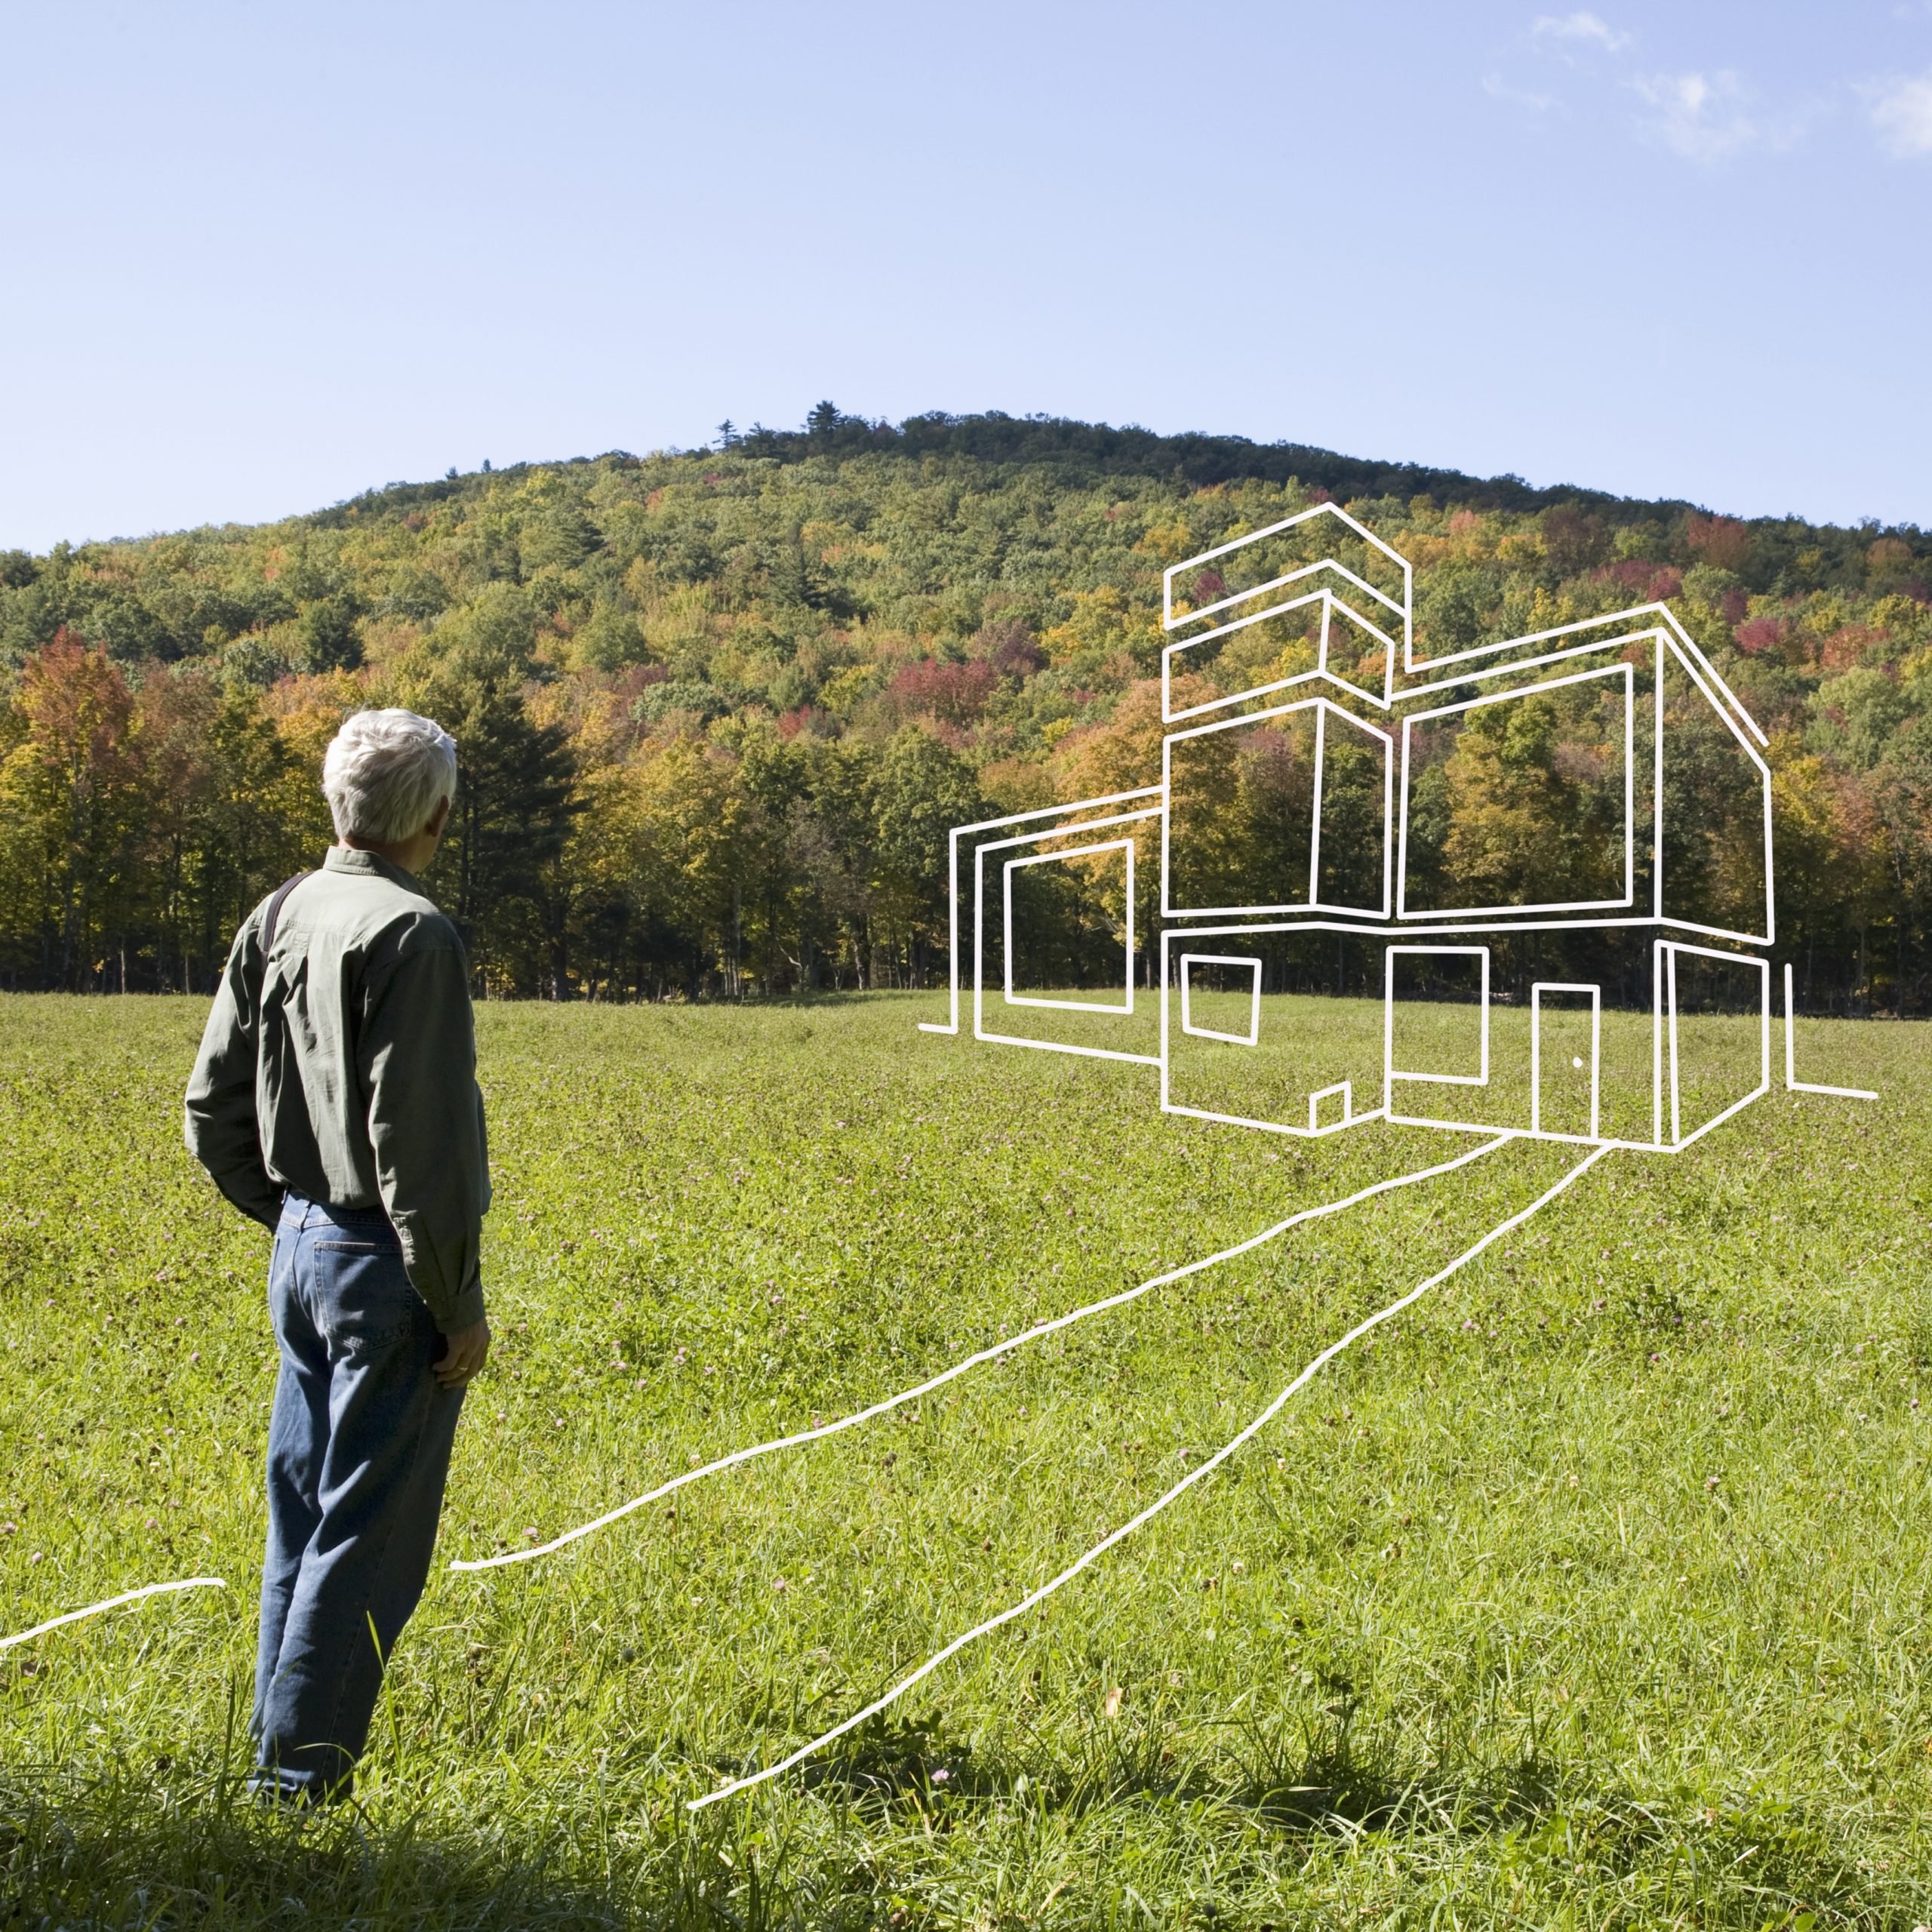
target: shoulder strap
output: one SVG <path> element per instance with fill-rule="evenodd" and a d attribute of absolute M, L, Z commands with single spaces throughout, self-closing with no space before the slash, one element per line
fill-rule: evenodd
<path fill-rule="evenodd" d="M 261 950 L 265 965 L 273 943 L 278 919 L 284 903 L 296 886 L 311 875 L 308 871 L 297 874 L 285 881 L 277 890 L 270 900 L 262 928 Z"/>

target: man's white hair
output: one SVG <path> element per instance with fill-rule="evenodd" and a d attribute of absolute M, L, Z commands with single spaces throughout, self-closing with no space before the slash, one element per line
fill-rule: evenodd
<path fill-rule="evenodd" d="M 424 829 L 440 800 L 456 795 L 457 759 L 455 740 L 438 724 L 406 709 L 364 710 L 349 715 L 327 749 L 321 783 L 338 836 L 380 844 L 400 841 Z"/>

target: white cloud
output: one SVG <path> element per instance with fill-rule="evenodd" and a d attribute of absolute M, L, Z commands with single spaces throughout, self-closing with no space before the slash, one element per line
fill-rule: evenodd
<path fill-rule="evenodd" d="M 1534 17 L 1527 35 L 1534 66 L 1520 85 L 1494 72 L 1482 84 L 1491 97 L 1543 114 L 1564 103 L 1536 90 L 1536 82 L 1552 78 L 1552 61 L 1571 71 L 1592 94 L 1604 87 L 1631 90 L 1645 106 L 1635 125 L 1640 138 L 1703 166 L 1721 164 L 1745 152 L 1774 153 L 1791 149 L 1804 139 L 1813 123 L 1839 110 L 1843 88 L 1829 87 L 1804 98 L 1768 103 L 1736 71 L 1729 68 L 1641 73 L 1620 60 L 1620 74 L 1603 64 L 1606 56 L 1624 57 L 1639 44 L 1637 34 L 1614 27 L 1597 11 L 1581 10 Z M 1866 89 L 1874 120 L 1896 153 L 1932 154 L 1932 72 L 1921 78 Z M 1932 0 L 1913 0 L 1931 13 Z"/>
<path fill-rule="evenodd" d="M 1483 90 L 1493 98 L 1525 107 L 1537 113 L 1544 113 L 1561 105 L 1554 95 L 1514 88 L 1504 81 L 1500 75 L 1492 73 L 1485 76 L 1482 82 Z"/>
<path fill-rule="evenodd" d="M 1792 131 L 1764 129 L 1745 111 L 1746 91 L 1737 73 L 1724 69 L 1707 76 L 1702 72 L 1643 76 L 1631 83 L 1653 111 L 1646 124 L 1646 132 L 1684 158 L 1707 164 L 1721 161 L 1755 145 L 1786 146 L 1792 137 Z"/>
<path fill-rule="evenodd" d="M 1932 155 L 1932 69 L 1921 76 L 1888 82 L 1873 90 L 1867 113 L 1890 152 L 1901 159 Z"/>
<path fill-rule="evenodd" d="M 1534 36 L 1595 43 L 1607 52 L 1616 53 L 1630 44 L 1632 35 L 1614 29 L 1599 16 L 1592 12 L 1579 11 L 1562 16 L 1540 16 L 1532 23 L 1531 32 Z"/>

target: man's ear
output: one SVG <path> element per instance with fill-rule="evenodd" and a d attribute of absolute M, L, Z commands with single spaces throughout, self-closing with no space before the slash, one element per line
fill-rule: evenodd
<path fill-rule="evenodd" d="M 445 828 L 451 808 L 451 799 L 446 795 L 439 801 L 425 829 L 430 835 L 439 837 Z"/>

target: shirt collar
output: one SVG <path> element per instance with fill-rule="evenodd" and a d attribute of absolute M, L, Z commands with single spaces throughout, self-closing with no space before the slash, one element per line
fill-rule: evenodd
<path fill-rule="evenodd" d="M 337 844 L 327 849 L 322 869 L 331 872 L 354 874 L 384 878 L 418 896 L 424 896 L 423 886 L 414 874 L 375 854 Z"/>

